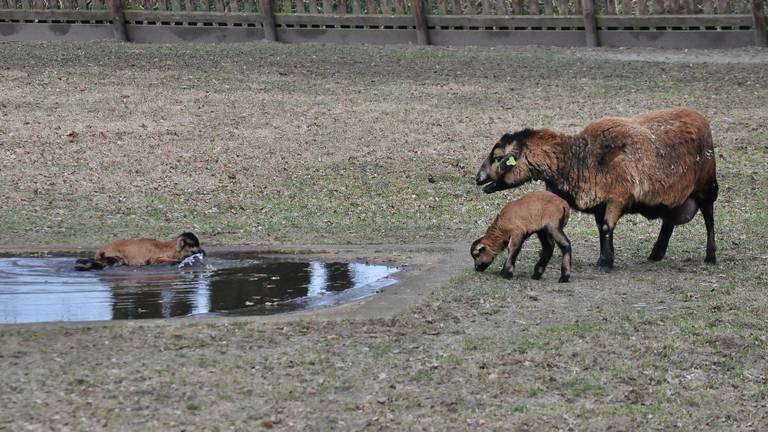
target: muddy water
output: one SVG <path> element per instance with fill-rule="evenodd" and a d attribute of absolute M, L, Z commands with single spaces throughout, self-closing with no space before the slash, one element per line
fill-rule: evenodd
<path fill-rule="evenodd" d="M 73 269 L 74 260 L 70 258 L 1 258 L 0 263 L 0 323 L 13 323 L 160 318 L 187 316 L 260 315 L 314 309 L 365 297 L 397 281 L 391 276 L 398 270 L 394 267 L 356 263 L 296 262 L 269 260 L 226 260 L 213 258 L 183 266 L 116 267 L 100 271 L 78 272 Z"/>

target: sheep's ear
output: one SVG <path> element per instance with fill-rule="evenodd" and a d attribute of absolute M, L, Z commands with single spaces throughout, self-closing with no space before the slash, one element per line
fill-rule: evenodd
<path fill-rule="evenodd" d="M 478 254 L 482 253 L 483 249 L 484 251 L 486 247 L 484 244 L 480 243 L 475 247 L 475 251 L 477 255 Z"/>
<path fill-rule="evenodd" d="M 498 167 L 499 172 L 502 174 L 506 173 L 510 168 L 516 166 L 518 162 L 516 157 L 512 153 L 506 156 L 499 162 Z"/>
<path fill-rule="evenodd" d="M 183 236 L 179 236 L 176 240 L 176 251 L 180 251 L 184 248 L 186 244 L 185 240 Z"/>

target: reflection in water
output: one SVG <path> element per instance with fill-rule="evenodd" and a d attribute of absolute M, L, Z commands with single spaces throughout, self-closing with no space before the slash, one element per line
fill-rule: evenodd
<path fill-rule="evenodd" d="M 254 261 L 238 261 L 207 259 L 204 264 L 180 268 L 176 266 L 120 267 L 97 272 L 74 272 L 70 258 L 31 259 L 0 259 L 0 323 L 56 321 L 160 318 L 204 314 L 268 314 L 327 306 L 367 296 L 396 281 L 390 277 L 398 269 L 385 266 L 349 263 Z"/>

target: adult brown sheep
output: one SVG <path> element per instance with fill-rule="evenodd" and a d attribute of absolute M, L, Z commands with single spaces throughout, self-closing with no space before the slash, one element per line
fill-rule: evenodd
<path fill-rule="evenodd" d="M 707 229 L 706 263 L 716 263 L 713 206 L 718 194 L 715 157 L 709 124 L 703 115 L 691 109 L 669 109 L 630 118 L 606 117 L 591 123 L 575 135 L 562 134 L 546 129 L 527 129 L 511 134 L 505 134 L 494 146 L 475 177 L 478 185 L 486 184 L 482 191 L 489 193 L 518 186 L 530 181 L 542 180 L 548 190 L 563 198 L 575 209 L 594 214 L 600 236 L 600 257 L 597 264 L 601 271 L 611 271 L 614 263 L 613 231 L 620 217 L 628 213 L 639 213 L 650 219 L 661 218 L 663 222 L 659 236 L 648 259 L 656 262 L 665 256 L 669 240 L 675 226 L 689 222 L 700 208 Z"/>

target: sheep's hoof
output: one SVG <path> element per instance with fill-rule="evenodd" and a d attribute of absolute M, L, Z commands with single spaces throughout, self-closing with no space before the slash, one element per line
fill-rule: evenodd
<path fill-rule="evenodd" d="M 654 250 L 648 257 L 648 260 L 651 261 L 656 262 L 660 261 L 665 257 L 665 253 L 658 252 Z"/>
<path fill-rule="evenodd" d="M 710 256 L 707 256 L 704 261 L 709 264 L 716 264 L 717 262 L 715 254 Z"/>
<path fill-rule="evenodd" d="M 534 280 L 540 280 L 542 277 L 542 273 L 534 273 L 531 278 Z"/>
<path fill-rule="evenodd" d="M 511 272 L 501 271 L 499 275 L 505 279 L 512 279 L 513 275 L 513 273 Z"/>
<path fill-rule="evenodd" d="M 611 265 L 602 264 L 598 266 L 598 269 L 600 273 L 609 273 L 613 270 L 613 266 Z"/>
<path fill-rule="evenodd" d="M 560 283 L 566 283 L 569 281 L 570 275 L 561 275 L 561 276 L 558 281 Z"/>

